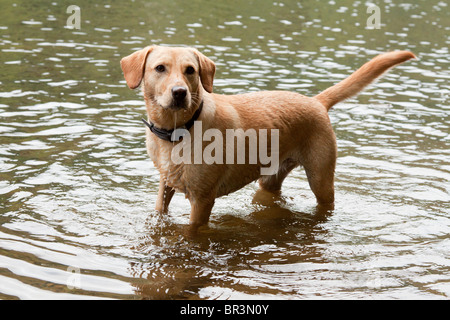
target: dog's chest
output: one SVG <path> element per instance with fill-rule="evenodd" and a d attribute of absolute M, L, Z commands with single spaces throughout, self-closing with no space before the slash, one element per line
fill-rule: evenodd
<path fill-rule="evenodd" d="M 166 148 L 162 147 L 150 139 L 151 140 L 147 140 L 147 150 L 149 155 L 155 166 L 158 170 L 161 176 L 161 179 L 165 180 L 167 185 L 181 192 L 186 192 L 185 175 L 185 169 L 183 164 L 176 164 L 172 161 L 171 156 L 171 148 Z"/>

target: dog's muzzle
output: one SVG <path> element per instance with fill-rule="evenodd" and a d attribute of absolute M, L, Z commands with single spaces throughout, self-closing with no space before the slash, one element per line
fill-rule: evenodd
<path fill-rule="evenodd" d="M 174 86 L 172 89 L 173 107 L 178 108 L 184 108 L 186 105 L 187 88 L 186 88 L 182 86 Z"/>

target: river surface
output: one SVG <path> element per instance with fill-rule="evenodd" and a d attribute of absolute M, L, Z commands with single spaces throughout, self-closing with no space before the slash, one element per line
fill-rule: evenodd
<path fill-rule="evenodd" d="M 365 1 L 251 1 L 180 1 L 86 1 L 1 0 L 0 21 L 0 299 L 85 299 L 93 298 L 140 299 L 450 299 L 450 120 L 449 116 L 450 8 L 445 0 L 379 1 L 380 29 L 366 27 L 371 14 Z M 302 169 L 295 169 L 285 182 L 281 200 L 258 193 L 256 182 L 216 201 L 210 224 L 192 239 L 184 236 L 189 219 L 189 201 L 177 193 L 165 218 L 153 212 L 160 176 L 145 152 L 144 102 L 139 92 L 127 89 L 119 63 L 121 58 L 149 44 L 194 46 L 216 62 L 215 93 L 234 94 L 264 90 L 288 90 L 312 96 L 344 78 L 375 55 L 390 50 L 411 50 L 420 58 L 400 65 L 358 96 L 330 109 L 330 117 L 337 136 L 339 154 L 336 172 L 336 208 L 324 214 L 315 211 L 315 200 Z M 65 10 L 72 4 L 80 7 L 80 30 L 64 27 L 72 13 Z"/>

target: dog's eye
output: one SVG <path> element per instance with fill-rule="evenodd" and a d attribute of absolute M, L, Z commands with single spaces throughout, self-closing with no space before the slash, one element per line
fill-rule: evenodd
<path fill-rule="evenodd" d="M 186 69 L 186 74 L 190 75 L 195 73 L 195 69 L 191 66 L 188 66 Z"/>
<path fill-rule="evenodd" d="M 158 65 L 155 69 L 156 71 L 161 73 L 165 71 L 165 67 L 162 65 Z"/>

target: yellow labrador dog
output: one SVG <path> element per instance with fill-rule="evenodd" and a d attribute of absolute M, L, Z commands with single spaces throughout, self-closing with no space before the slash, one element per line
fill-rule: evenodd
<path fill-rule="evenodd" d="M 281 91 L 267 91 L 235 95 L 222 95 L 213 93 L 213 83 L 215 72 L 215 63 L 194 48 L 149 46 L 122 59 L 121 65 L 127 85 L 131 90 L 141 86 L 145 101 L 148 118 L 146 134 L 148 153 L 160 173 L 160 183 L 156 207 L 159 212 L 167 212 L 170 201 L 175 191 L 183 192 L 191 203 L 190 225 L 197 227 L 207 223 L 216 198 L 231 193 L 258 179 L 261 188 L 273 193 L 279 193 L 284 179 L 296 166 L 303 166 L 310 186 L 317 200 L 318 205 L 332 205 L 334 201 L 334 174 L 337 155 L 336 140 L 327 111 L 334 105 L 354 95 L 390 68 L 416 56 L 409 51 L 398 51 L 382 54 L 372 59 L 347 78 L 312 98 L 296 93 Z M 269 153 L 277 166 L 262 174 Z M 244 151 L 244 156 L 239 156 L 239 151 Z M 270 131 L 271 139 L 266 137 Z"/>

